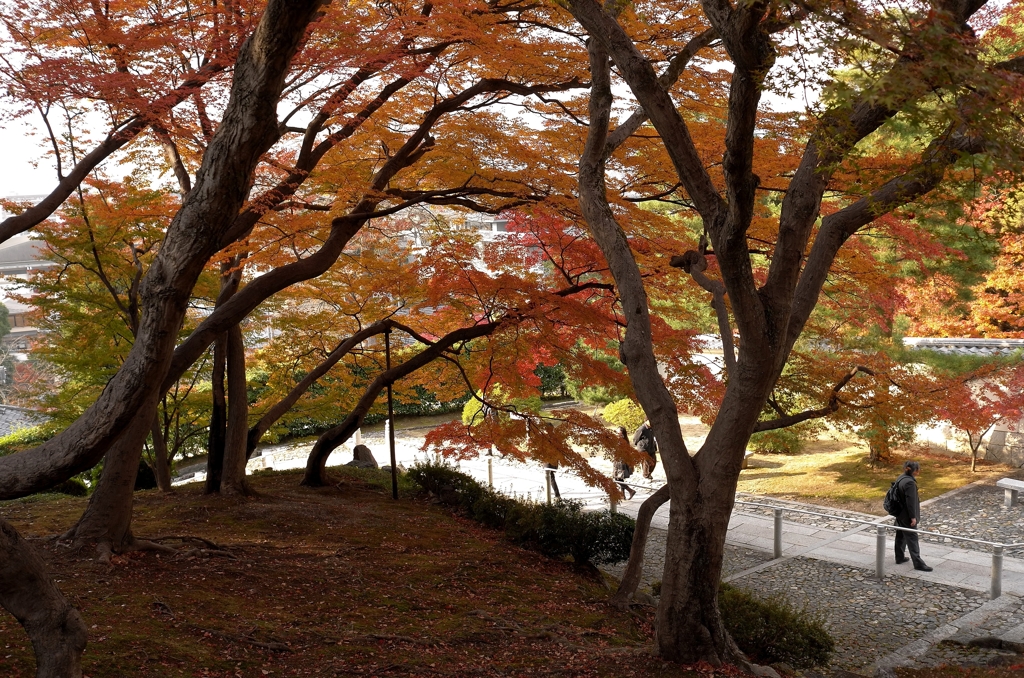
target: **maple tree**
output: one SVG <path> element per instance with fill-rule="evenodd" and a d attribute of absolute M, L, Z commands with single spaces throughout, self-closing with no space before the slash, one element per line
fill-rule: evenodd
<path fill-rule="evenodd" d="M 83 193 L 56 218 L 45 222 L 35 229 L 45 258 L 53 263 L 28 281 L 26 290 L 18 298 L 36 309 L 33 314 L 42 332 L 32 351 L 34 359 L 43 360 L 55 378 L 43 384 L 40 399 L 50 417 L 49 426 L 58 428 L 75 420 L 96 397 L 133 345 L 139 325 L 139 283 L 161 242 L 165 228 L 176 206 L 163 191 L 141 190 L 129 183 L 90 182 L 89 191 Z M 208 415 L 196 385 L 205 378 L 203 364 L 196 365 L 162 397 L 150 432 L 151 464 L 161 490 L 170 491 L 170 465 L 176 455 L 194 447 Z M 191 329 L 186 322 L 181 337 Z"/>
<path fill-rule="evenodd" d="M 434 383 L 481 392 L 500 383 L 503 407 L 537 389 L 536 367 L 560 364 L 570 379 L 634 393 L 655 426 L 670 482 L 640 508 L 640 544 L 654 509 L 671 496 L 669 556 L 658 615 L 658 649 L 674 660 L 744 661 L 722 628 L 715 602 L 725 531 L 744 449 L 751 433 L 833 412 L 840 398 L 869 387 L 863 373 L 833 362 L 814 373 L 821 404 L 795 398 L 796 412 L 773 389 L 784 375 L 794 391 L 811 392 L 806 376 L 785 368 L 808 328 L 828 337 L 829 317 L 814 313 L 821 292 L 854 298 L 867 282 L 880 316 L 891 315 L 883 281 L 891 266 L 855 238 L 867 230 L 916 248 L 918 225 L 886 216 L 933 191 L 963 158 L 983 153 L 994 166 L 1012 156 L 1021 60 L 1014 45 L 992 49 L 978 30 L 993 23 L 976 2 L 898 11 L 874 6 L 752 3 L 598 5 L 591 0 L 568 0 L 567 9 L 591 37 L 589 41 L 560 7 L 476 2 L 346 5 L 274 0 L 263 3 L 180 4 L 38 2 L 4 20 L 16 56 L 0 68 L 21 108 L 64 118 L 50 133 L 60 180 L 51 196 L 0 225 L 0 239 L 40 224 L 106 157 L 171 172 L 177 201 L 155 254 L 138 282 L 138 321 L 131 348 L 91 405 L 60 434 L 37 448 L 0 459 L 0 498 L 12 498 L 43 489 L 106 458 L 101 480 L 71 538 L 99 546 L 101 555 L 147 545 L 131 534 L 131 488 L 141 450 L 164 394 L 214 345 L 212 386 L 227 383 L 227 408 L 215 402 L 211 449 L 224 448 L 220 489 L 245 493 L 244 461 L 258 430 L 345 356 L 371 331 L 396 329 L 396 294 L 379 298 L 365 316 L 341 308 L 323 318 L 338 325 L 282 334 L 261 353 L 247 350 L 240 323 L 266 303 L 285 319 L 332 295 L 338 260 L 372 221 L 426 202 L 492 213 L 519 207 L 511 238 L 479 247 L 470 238 L 441 230 L 407 282 L 424 311 L 407 328 L 414 343 L 395 352 L 396 363 L 367 369 L 365 386 L 340 370 L 329 379 L 348 391 L 345 421 L 320 436 L 306 465 L 305 484 L 326 483 L 325 458 L 358 427 L 383 387 Z M 583 459 L 580 448 L 632 454 L 620 437 L 579 412 L 553 416 L 497 417 L 471 429 L 456 423 L 430 440 L 459 456 L 492 444 L 508 454 L 566 464 L 592 483 L 618 491 Z M 796 82 L 826 83 L 810 116 L 758 110 L 762 92 Z M 681 400 L 714 420 L 707 442 L 692 458 L 684 447 L 676 415 Z M 245 369 L 254 357 L 271 371 L 259 421 L 250 431 Z M 726 370 L 720 375 L 694 360 L 696 333 L 717 327 L 723 343 Z M 613 64 L 640 107 L 611 129 Z M 828 55 L 797 66 L 776 64 L 776 54 L 799 54 L 807 38 Z M 366 269 L 337 286 L 366 300 Z M 104 115 L 111 133 L 88 146 L 96 115 Z M 196 290 L 203 276 L 220 279 L 219 289 Z M 911 144 L 891 131 L 904 123 L 913 129 Z M 628 376 L 599 358 L 619 355 Z M 322 348 L 298 361 L 312 335 Z M 33 13 L 48 16 L 44 31 L 33 27 Z M 542 125 L 507 110 L 528 110 Z M 833 80 L 832 63 L 849 67 Z M 591 236 L 572 225 L 584 217 Z"/>
<path fill-rule="evenodd" d="M 592 80 L 589 139 L 580 164 L 580 200 L 590 229 L 609 262 L 628 320 L 621 350 L 638 398 L 653 424 L 666 469 L 671 502 L 668 543 L 658 615 L 657 643 L 662 656 L 681 661 L 745 661 L 722 627 L 716 600 L 725 534 L 744 452 L 773 388 L 813 312 L 837 255 L 849 240 L 883 216 L 931 192 L 962 157 L 983 153 L 994 159 L 1015 157 L 1017 149 L 997 143 L 1014 118 L 999 114 L 1014 111 L 1022 59 L 982 59 L 986 47 L 968 23 L 984 3 L 941 3 L 912 10 L 846 4 L 834 15 L 831 7 L 806 3 L 785 7 L 766 2 L 737 5 L 706 0 L 688 33 L 720 46 L 714 55 L 733 64 L 726 92 L 719 94 L 725 122 L 720 165 L 712 165 L 697 147 L 691 125 L 684 85 L 676 84 L 697 49 L 665 48 L 671 59 L 647 52 L 651 18 L 659 16 L 659 4 L 603 7 L 591 0 L 569 0 L 568 10 L 588 30 Z M 712 255 L 740 338 L 739 349 L 707 440 L 694 456 L 687 453 L 678 424 L 676 403 L 658 371 L 649 297 L 623 224 L 608 203 L 606 191 L 611 160 L 612 62 L 660 136 L 685 195 L 699 219 L 707 244 L 676 260 L 687 271 Z M 777 60 L 792 44 L 775 37 L 779 24 L 817 33 L 819 48 L 835 48 L 828 57 L 859 68 L 857 82 L 831 81 L 814 115 L 807 118 L 799 159 L 785 176 L 755 153 L 756 140 L 763 137 L 759 104 Z M 914 121 L 927 140 L 903 152 L 893 152 L 883 143 L 890 121 Z M 775 212 L 766 214 L 762 188 L 781 181 L 784 195 Z M 858 168 L 867 157 L 886 168 L 870 176 Z M 824 67 L 794 76 L 829 80 Z M 948 98 L 936 99 L 936 91 L 948 92 Z M 826 191 L 842 191 L 832 200 Z"/>

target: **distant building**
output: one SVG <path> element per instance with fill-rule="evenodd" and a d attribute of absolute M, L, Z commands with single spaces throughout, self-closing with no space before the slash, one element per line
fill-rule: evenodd
<path fill-rule="evenodd" d="M 27 315 L 31 308 L 10 298 L 10 294 L 20 286 L 16 279 L 26 280 L 32 271 L 53 266 L 51 262 L 43 260 L 39 243 L 23 233 L 13 236 L 6 241 L 0 244 L 0 301 L 8 308 L 12 332 L 3 342 L 19 351 L 28 350 L 28 338 L 37 332 L 28 322 Z M 41 195 L 6 196 L 3 200 L 28 204 L 35 204 L 47 196 Z M 13 215 L 0 205 L 0 222 Z"/>
<path fill-rule="evenodd" d="M 42 258 L 42 247 L 40 243 L 24 234 L 19 234 L 0 244 L 0 301 L 8 308 L 11 331 L 3 340 L 4 345 L 19 353 L 27 351 L 30 347 L 32 338 L 38 334 L 38 329 L 31 324 L 30 317 L 31 307 L 13 299 L 11 295 L 22 289 L 20 281 L 28 279 L 32 272 L 51 267 L 56 265 Z"/>
<path fill-rule="evenodd" d="M 1024 339 L 931 338 L 903 338 L 904 346 L 922 350 L 930 350 L 946 354 L 985 356 L 1006 355 L 1019 351 L 1024 351 Z M 987 443 L 982 458 L 1018 467 L 1024 466 L 1024 417 L 1018 423 L 1003 422 L 994 426 Z M 941 434 L 948 440 L 953 432 L 945 430 Z M 928 440 L 935 448 L 935 440 Z M 948 448 L 948 441 L 942 444 Z M 924 434 L 926 440 L 930 437 Z"/>

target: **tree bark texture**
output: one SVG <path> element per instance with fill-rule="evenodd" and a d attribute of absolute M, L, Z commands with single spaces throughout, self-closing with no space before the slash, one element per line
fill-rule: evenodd
<path fill-rule="evenodd" d="M 65 536 L 73 541 L 76 548 L 86 548 L 95 544 L 101 561 L 109 561 L 110 554 L 130 550 L 135 541 L 131 528 L 134 488 L 144 443 L 150 432 L 156 413 L 156 403 L 144 404 L 127 430 L 115 443 L 107 453 L 97 487 L 90 496 L 87 508 L 76 524 Z"/>
<path fill-rule="evenodd" d="M 221 494 L 246 495 L 252 494 L 246 478 L 246 465 L 247 459 L 246 446 L 248 435 L 248 398 L 244 341 L 240 324 L 228 330 L 227 347 L 228 408 L 227 428 L 225 442 L 223 474 L 221 481 Z"/>
<path fill-rule="evenodd" d="M 224 463 L 227 423 L 227 405 L 225 391 L 226 356 L 227 350 L 227 334 L 223 333 L 215 342 L 212 369 L 212 385 L 211 389 L 212 405 L 208 438 L 207 474 L 205 485 L 205 493 L 218 493 L 220 489 Z"/>
<path fill-rule="evenodd" d="M 86 628 L 78 612 L 63 595 L 47 574 L 45 564 L 35 551 L 10 524 L 0 518 L 0 604 L 14 616 L 26 631 L 32 643 L 37 665 L 36 678 L 82 678 L 80 662 L 87 640 Z"/>
<path fill-rule="evenodd" d="M 154 471 L 158 488 L 163 492 L 167 493 L 172 492 L 170 472 L 170 462 L 166 439 L 158 410 L 151 426 L 151 438 L 153 442 L 154 456 Z"/>
<path fill-rule="evenodd" d="M 167 376 L 176 340 L 195 282 L 211 256 L 222 247 L 221 240 L 233 224 L 250 189 L 250 178 L 260 158 L 279 138 L 276 108 L 289 64 L 322 0 L 270 0 L 253 34 L 244 43 L 236 60 L 230 96 L 222 121 L 208 147 L 194 185 L 168 229 L 160 249 L 141 284 L 141 324 L 134 345 L 120 368 L 94 404 L 62 433 L 32 450 L 0 458 L 0 498 L 7 499 L 26 495 L 51 486 L 93 466 L 128 427 L 138 412 L 138 402 L 151 400 Z"/>

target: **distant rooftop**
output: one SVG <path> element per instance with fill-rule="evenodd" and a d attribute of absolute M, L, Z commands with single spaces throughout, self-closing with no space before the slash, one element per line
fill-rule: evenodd
<path fill-rule="evenodd" d="M 17 430 L 34 426 L 44 422 L 48 417 L 38 412 L 17 407 L 4 405 L 0 405 L 0 436 L 5 436 Z"/>
<path fill-rule="evenodd" d="M 930 350 L 947 354 L 974 355 L 994 355 L 1007 354 L 1024 349 L 1024 339 L 988 339 L 966 338 L 938 338 L 904 337 L 903 344 L 911 348 Z"/>

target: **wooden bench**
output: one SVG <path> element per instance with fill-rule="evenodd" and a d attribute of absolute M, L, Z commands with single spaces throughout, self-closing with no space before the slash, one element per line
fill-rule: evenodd
<path fill-rule="evenodd" d="M 1024 490 L 1024 481 L 1007 478 L 997 481 L 996 486 L 1005 490 L 1004 506 L 1008 508 L 1014 506 L 1017 502 L 1019 490 Z"/>

